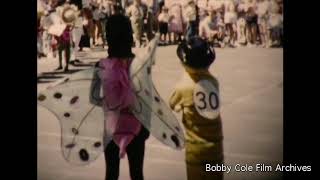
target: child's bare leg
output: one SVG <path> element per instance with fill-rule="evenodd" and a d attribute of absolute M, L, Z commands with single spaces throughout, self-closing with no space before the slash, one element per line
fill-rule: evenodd
<path fill-rule="evenodd" d="M 69 43 L 67 46 L 66 44 L 65 51 L 65 62 L 66 66 L 65 67 L 65 71 L 68 71 L 68 67 L 71 55 L 71 48 Z"/>
<path fill-rule="evenodd" d="M 265 42 L 266 47 L 269 42 L 269 38 L 267 26 L 266 24 L 263 24 L 263 30 L 264 34 L 263 34 Z"/>
<path fill-rule="evenodd" d="M 164 34 L 164 42 L 167 43 L 167 37 L 168 33 Z"/>
<path fill-rule="evenodd" d="M 253 25 L 251 28 L 252 34 L 252 38 L 253 44 L 256 44 L 257 42 L 257 25 Z"/>
<path fill-rule="evenodd" d="M 62 69 L 62 55 L 63 49 L 60 44 L 58 48 L 58 53 L 59 65 L 57 69 L 55 70 L 59 70 Z"/>
<path fill-rule="evenodd" d="M 262 45 L 265 45 L 265 41 L 264 32 L 263 25 L 261 24 L 258 25 L 259 29 L 261 42 Z"/>

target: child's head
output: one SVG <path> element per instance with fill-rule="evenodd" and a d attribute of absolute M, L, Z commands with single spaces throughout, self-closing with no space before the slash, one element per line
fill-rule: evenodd
<path fill-rule="evenodd" d="M 187 41 L 185 40 L 180 43 L 177 49 L 177 55 L 180 60 L 182 64 L 190 68 L 198 70 L 208 69 L 210 65 L 214 62 L 215 58 L 215 54 L 214 49 L 209 46 L 208 42 L 207 42 L 199 37 L 196 36 L 189 39 Z"/>
<path fill-rule="evenodd" d="M 212 9 L 209 11 L 209 15 L 211 18 L 211 20 L 213 20 L 217 17 L 217 13 L 216 10 Z"/>
<path fill-rule="evenodd" d="M 195 6 L 196 5 L 194 1 L 195 0 L 187 0 L 187 5 L 191 6 Z"/>
<path fill-rule="evenodd" d="M 111 15 L 107 22 L 106 29 L 106 37 L 108 45 L 108 53 L 109 57 L 116 57 L 123 58 L 132 57 L 134 56 L 131 50 L 133 43 L 132 31 L 131 24 L 129 18 L 121 14 Z"/>
<path fill-rule="evenodd" d="M 236 8 L 234 4 L 232 3 L 230 3 L 227 7 L 227 11 L 230 12 L 235 12 Z"/>
<path fill-rule="evenodd" d="M 162 7 L 162 12 L 167 13 L 168 13 L 168 8 L 165 6 Z"/>
<path fill-rule="evenodd" d="M 133 3 L 137 5 L 140 5 L 141 4 L 141 0 L 134 0 L 134 2 Z"/>

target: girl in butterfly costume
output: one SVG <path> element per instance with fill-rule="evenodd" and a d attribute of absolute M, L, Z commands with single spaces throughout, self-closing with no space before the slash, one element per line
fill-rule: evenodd
<path fill-rule="evenodd" d="M 131 111 L 129 106 L 133 106 L 136 100 L 132 85 L 129 75 L 129 68 L 134 56 L 131 52 L 131 48 L 133 41 L 131 27 L 129 19 L 121 15 L 114 15 L 116 16 L 111 16 L 107 23 L 107 41 L 109 46 L 108 51 L 108 58 L 100 60 L 98 65 L 101 69 L 99 75 L 102 82 L 102 86 L 104 97 L 102 102 L 103 104 L 103 108 L 107 116 L 105 116 L 106 127 L 113 136 L 112 141 L 107 146 L 105 152 L 105 157 L 107 166 L 106 177 L 107 180 L 118 179 L 119 173 L 119 157 L 123 158 L 126 153 L 128 154 L 131 180 L 143 180 L 143 170 L 144 149 L 145 141 L 148 137 L 149 133 L 141 124 Z"/>
<path fill-rule="evenodd" d="M 215 172 L 213 173 L 205 171 L 205 164 L 208 163 L 212 165 L 223 163 L 222 125 L 219 113 L 219 87 L 218 80 L 207 70 L 215 58 L 215 54 L 207 42 L 198 37 L 193 37 L 187 41 L 183 41 L 178 47 L 177 54 L 185 70 L 182 80 L 177 85 L 169 101 L 170 107 L 177 112 L 182 111 L 182 120 L 186 133 L 186 156 L 187 174 L 188 180 L 202 180 L 223 179 L 223 172 Z"/>
<path fill-rule="evenodd" d="M 154 63 L 156 49 L 159 37 L 158 35 L 151 41 L 146 49 L 145 54 L 141 56 L 134 56 L 131 51 L 133 40 L 130 21 L 127 17 L 117 14 L 110 17 L 106 29 L 106 34 L 108 45 L 108 57 L 99 61 L 95 67 L 75 73 L 49 87 L 38 94 L 38 103 L 54 113 L 60 122 L 62 130 L 61 148 L 65 159 L 70 163 L 74 165 L 85 165 L 96 160 L 103 150 L 105 152 L 106 164 L 107 168 L 106 175 L 106 179 L 118 179 L 119 173 L 119 160 L 127 154 L 128 155 L 131 178 L 134 180 L 143 179 L 143 165 L 145 142 L 151 132 L 153 136 L 165 144 L 175 149 L 182 149 L 184 146 L 184 137 L 183 132 L 175 116 L 160 96 L 152 83 L 151 68 Z"/>

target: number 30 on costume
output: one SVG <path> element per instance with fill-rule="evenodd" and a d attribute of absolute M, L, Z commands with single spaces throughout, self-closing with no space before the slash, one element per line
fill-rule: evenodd
<path fill-rule="evenodd" d="M 220 113 L 220 103 L 219 92 L 218 90 L 213 83 L 208 80 L 200 80 L 196 85 L 194 89 L 193 96 L 195 107 L 198 113 L 202 116 L 208 119 L 214 119 L 218 117 Z"/>

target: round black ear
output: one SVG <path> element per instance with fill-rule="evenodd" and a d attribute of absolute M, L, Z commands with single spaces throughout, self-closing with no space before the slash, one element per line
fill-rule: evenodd
<path fill-rule="evenodd" d="M 207 48 L 209 52 L 209 54 L 208 54 L 211 60 L 211 63 L 213 63 L 216 57 L 215 51 L 212 45 L 211 47 L 208 42 L 207 44 Z"/>
<path fill-rule="evenodd" d="M 190 49 L 188 46 L 188 45 L 187 41 L 183 40 L 178 46 L 177 51 L 177 55 L 182 62 L 185 63 L 187 62 L 187 59 L 190 54 L 191 47 Z"/>

